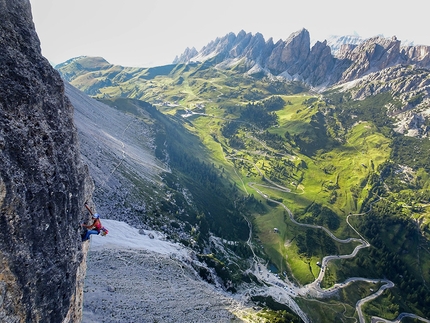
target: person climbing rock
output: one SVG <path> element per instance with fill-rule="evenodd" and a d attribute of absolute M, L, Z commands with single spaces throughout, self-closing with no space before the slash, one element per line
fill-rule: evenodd
<path fill-rule="evenodd" d="M 92 234 L 96 234 L 98 235 L 102 229 L 103 228 L 101 223 L 99 214 L 97 213 L 93 214 L 93 213 L 87 204 L 85 202 L 85 206 L 91 215 L 93 220 L 92 224 L 88 225 L 87 225 L 83 223 L 82 225 L 86 230 L 82 236 L 82 241 L 85 241 L 90 239 L 90 235 Z"/>

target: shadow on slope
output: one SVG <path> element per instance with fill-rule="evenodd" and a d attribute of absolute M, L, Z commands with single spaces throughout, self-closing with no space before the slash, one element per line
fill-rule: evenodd
<path fill-rule="evenodd" d="M 150 104 L 138 100 L 118 98 L 103 101 L 123 111 L 136 115 L 149 114 L 156 125 L 154 136 L 155 149 L 154 153 L 157 158 L 166 162 L 171 169 L 171 173 L 164 173 L 163 178 L 171 194 L 171 198 L 175 203 L 162 203 L 162 211 L 175 215 L 181 221 L 188 221 L 193 225 L 198 225 L 199 229 L 198 240 L 206 240 L 209 231 L 223 238 L 234 240 L 246 240 L 248 236 L 248 225 L 241 215 L 235 209 L 233 201 L 239 197 L 237 188 L 225 178 L 210 160 L 207 148 L 203 146 L 198 137 L 190 133 L 182 124 L 183 120 L 179 117 L 170 117 L 163 114 Z M 190 193 L 191 200 L 184 194 L 184 190 Z M 177 212 L 185 207 L 186 212 Z"/>

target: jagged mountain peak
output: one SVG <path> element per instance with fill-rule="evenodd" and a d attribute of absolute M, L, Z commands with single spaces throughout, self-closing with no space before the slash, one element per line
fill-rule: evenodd
<path fill-rule="evenodd" d="M 304 39 L 309 38 L 310 41 L 310 34 L 308 30 L 304 28 L 303 28 L 299 30 L 295 32 L 294 32 L 287 38 L 286 42 L 288 43 L 294 40 L 294 39 L 301 38 L 299 39 L 304 38 Z"/>
<path fill-rule="evenodd" d="M 198 53 L 197 49 L 194 47 L 191 48 L 187 47 L 183 53 L 179 56 L 176 56 L 174 60 L 173 59 L 173 64 L 175 64 L 186 61 L 190 61 L 192 57 L 196 56 Z"/>
<path fill-rule="evenodd" d="M 266 41 L 261 33 L 251 34 L 241 30 L 238 34 L 230 33 L 209 43 L 193 56 L 184 53 L 181 58 L 175 59 L 175 63 L 201 62 L 216 57 L 216 62 L 220 68 L 229 68 L 239 61 L 244 60 L 247 69 L 246 73 L 251 74 L 255 71 L 263 71 L 266 75 L 301 81 L 313 87 L 319 88 L 349 81 L 397 64 L 412 64 L 426 68 L 430 67 L 430 46 L 413 46 L 401 47 L 401 42 L 397 37 L 385 38 L 381 34 L 364 40 L 357 35 L 333 38 L 322 41 L 317 41 L 311 46 L 310 33 L 305 27 L 291 34 L 286 40 L 279 39 L 275 44 L 272 38 Z"/>
<path fill-rule="evenodd" d="M 238 34 L 237 37 L 240 38 L 244 37 L 244 36 L 248 34 L 242 29 Z"/>

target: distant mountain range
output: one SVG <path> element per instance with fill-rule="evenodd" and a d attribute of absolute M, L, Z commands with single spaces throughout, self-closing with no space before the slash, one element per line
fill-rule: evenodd
<path fill-rule="evenodd" d="M 394 36 L 390 38 L 385 38 L 378 36 L 363 40 L 359 37 L 349 36 L 336 37 L 322 42 L 318 41 L 311 47 L 310 34 L 305 28 L 290 35 L 287 40 L 280 40 L 274 44 L 272 37 L 266 41 L 261 33 L 253 34 L 242 31 L 237 34 L 230 33 L 211 42 L 198 51 L 194 48 L 187 48 L 184 53 L 174 59 L 174 64 L 182 63 L 211 61 L 217 63 L 218 68 L 231 68 L 239 66 L 246 73 L 250 75 L 256 75 L 260 74 L 272 77 L 301 81 L 313 87 L 326 87 L 351 81 L 373 72 L 397 65 L 413 65 L 426 68 L 430 67 L 430 46 L 401 46 L 401 41 Z"/>
<path fill-rule="evenodd" d="M 317 92 L 321 92 L 338 85 L 350 90 L 352 98 L 360 100 L 378 94 L 389 92 L 399 101 L 396 107 L 389 107 L 389 115 L 396 118 L 396 131 L 416 137 L 427 136 L 427 117 L 430 113 L 428 106 L 430 99 L 430 46 L 401 46 L 401 41 L 395 37 L 387 38 L 380 36 L 364 39 L 358 36 L 336 36 L 322 42 L 318 41 L 311 46 L 309 33 L 305 28 L 290 35 L 287 40 L 274 43 L 271 38 L 266 41 L 260 33 L 253 35 L 244 31 L 237 34 L 230 33 L 223 37 L 215 39 L 198 51 L 194 48 L 187 49 L 169 65 L 152 68 L 141 68 L 125 67 L 111 64 L 101 57 L 83 57 L 73 58 L 55 67 L 65 79 L 89 95 L 99 95 L 101 89 L 112 89 L 107 91 L 103 90 L 105 96 L 124 96 L 143 99 L 153 103 L 159 98 L 152 98 L 152 91 L 136 90 L 141 87 L 141 82 L 162 75 L 177 75 L 181 81 L 180 72 L 181 68 L 203 70 L 212 67 L 219 70 L 229 70 L 237 74 L 256 79 L 264 78 L 278 82 L 297 82 Z M 135 89 L 127 89 L 128 95 L 119 85 L 127 83 Z"/>

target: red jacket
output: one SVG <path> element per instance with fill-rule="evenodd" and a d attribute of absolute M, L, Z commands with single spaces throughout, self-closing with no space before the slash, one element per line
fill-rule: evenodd
<path fill-rule="evenodd" d="M 94 229 L 98 231 L 99 233 L 102 227 L 102 225 L 100 219 L 95 219 L 93 223 L 90 225 L 84 225 L 86 228 L 91 230 Z"/>

